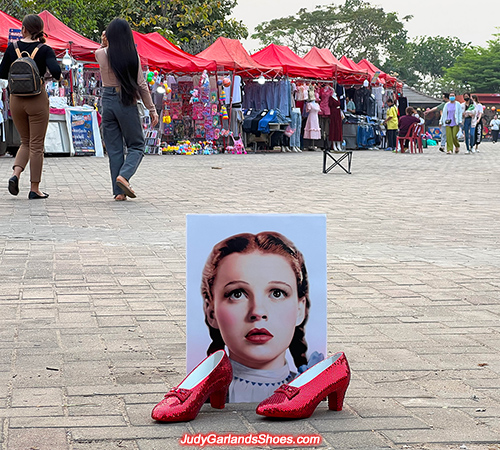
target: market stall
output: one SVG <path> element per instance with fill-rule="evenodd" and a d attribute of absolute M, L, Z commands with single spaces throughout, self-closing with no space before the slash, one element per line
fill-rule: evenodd
<path fill-rule="evenodd" d="M 96 107 L 98 97 L 97 89 L 100 77 L 95 65 L 94 52 L 100 45 L 82 36 L 67 26 L 46 10 L 38 14 L 44 22 L 44 30 L 48 34 L 47 44 L 54 49 L 56 56 L 66 66 L 63 72 L 66 79 L 61 84 L 51 79 L 46 80 L 45 86 L 49 96 L 51 111 L 45 144 L 45 153 L 51 153 L 77 155 L 81 154 L 102 156 L 102 147 L 98 133 L 93 132 L 92 141 L 83 152 L 78 150 L 74 130 L 65 110 L 78 103 L 80 105 L 88 104 L 86 116 L 89 120 L 85 123 L 86 133 L 98 128 Z M 2 89 L 2 98 L 4 107 L 2 113 L 3 126 L 2 141 L 0 148 L 0 154 L 7 150 L 14 154 L 20 144 L 20 138 L 13 124 L 8 107 L 8 98 L 6 89 Z M 10 42 L 21 38 L 21 22 L 0 11 L 0 49 L 5 50 Z M 93 65 L 88 73 L 84 70 L 85 63 Z"/>
<path fill-rule="evenodd" d="M 228 133 L 233 139 L 234 147 L 242 147 L 241 136 L 248 137 L 243 132 L 244 117 L 243 112 L 243 102 L 251 88 L 265 84 L 265 79 L 272 79 L 282 74 L 282 67 L 271 64 L 265 64 L 257 62 L 251 57 L 238 40 L 220 37 L 210 46 L 197 55 L 217 62 L 217 71 L 216 75 L 219 84 L 217 92 L 219 99 L 222 104 L 221 108 L 224 113 L 221 117 L 221 122 L 223 126 L 224 134 Z M 267 146 L 271 145 L 268 132 L 258 136 L 254 135 L 251 140 L 245 140 L 246 145 L 255 144 L 260 141 Z"/>

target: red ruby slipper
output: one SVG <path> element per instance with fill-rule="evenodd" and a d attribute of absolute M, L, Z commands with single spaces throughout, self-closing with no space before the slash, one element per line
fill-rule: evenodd
<path fill-rule="evenodd" d="M 261 402 L 256 409 L 257 414 L 269 417 L 301 419 L 311 417 L 320 401 L 328 397 L 329 410 L 342 411 L 344 397 L 350 380 L 350 369 L 346 358 L 343 352 L 340 352 L 316 364 L 289 383 L 279 387 L 272 396 Z"/>
<path fill-rule="evenodd" d="M 223 409 L 224 407 L 229 386 L 232 380 L 232 368 L 229 360 L 224 350 L 219 350 L 206 358 L 194 369 L 185 378 L 178 386 L 170 390 L 164 397 L 164 399 L 155 406 L 152 412 L 152 418 L 158 421 L 169 422 L 180 422 L 193 420 L 197 415 L 202 406 L 209 397 L 212 408 Z"/>

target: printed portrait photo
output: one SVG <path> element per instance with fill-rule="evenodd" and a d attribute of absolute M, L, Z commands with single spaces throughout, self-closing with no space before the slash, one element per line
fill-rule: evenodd
<path fill-rule="evenodd" d="M 229 402 L 259 402 L 268 397 L 281 386 L 326 357 L 326 216 L 322 215 L 187 215 L 187 369 L 188 373 L 209 354 L 224 349 L 230 359 L 233 370 L 233 379 L 229 391 Z"/>

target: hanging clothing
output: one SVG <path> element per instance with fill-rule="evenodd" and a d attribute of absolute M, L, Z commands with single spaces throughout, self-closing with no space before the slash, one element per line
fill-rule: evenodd
<path fill-rule="evenodd" d="M 321 88 L 319 92 L 320 94 L 320 110 L 319 115 L 322 116 L 330 116 L 329 97 L 330 99 L 333 92 L 333 88 L 329 86 L 324 86 L 326 87 Z"/>
<path fill-rule="evenodd" d="M 375 99 L 375 116 L 379 118 L 380 119 L 382 119 L 383 115 L 383 100 L 382 87 L 373 87 L 372 90 L 372 94 L 374 95 Z"/>
<path fill-rule="evenodd" d="M 329 97 L 330 117 L 329 140 L 333 142 L 340 142 L 343 140 L 342 123 L 341 108 L 341 104 L 339 100 L 333 97 Z"/>
<path fill-rule="evenodd" d="M 346 104 L 346 91 L 344 86 L 342 85 L 337 84 L 335 88 L 336 93 L 341 105 L 341 109 L 344 110 L 345 110 Z"/>
<path fill-rule="evenodd" d="M 293 108 L 291 114 L 291 127 L 294 131 L 290 138 L 290 146 L 300 148 L 301 146 L 300 137 L 301 133 L 302 121 L 302 117 L 300 108 Z"/>
<path fill-rule="evenodd" d="M 370 90 L 365 87 L 361 87 L 355 91 L 354 99 L 356 106 L 356 114 L 366 115 L 367 114 L 368 104 L 368 98 L 370 95 Z"/>
<path fill-rule="evenodd" d="M 305 84 L 301 84 L 297 86 L 296 98 L 294 98 L 298 101 L 304 101 L 308 99 L 308 86 L 305 85 Z"/>
<path fill-rule="evenodd" d="M 408 101 L 406 97 L 400 96 L 398 98 L 398 110 L 399 116 L 402 116 L 406 114 L 406 109 L 408 106 Z"/>
<path fill-rule="evenodd" d="M 304 138 L 307 139 L 317 140 L 321 139 L 321 131 L 319 123 L 319 119 L 318 115 L 320 110 L 319 104 L 314 101 L 307 104 L 306 108 L 308 115 L 306 125 L 304 132 Z"/>
<path fill-rule="evenodd" d="M 315 89 L 315 85 L 314 84 L 310 84 L 308 88 L 308 100 L 311 101 L 316 101 Z"/>

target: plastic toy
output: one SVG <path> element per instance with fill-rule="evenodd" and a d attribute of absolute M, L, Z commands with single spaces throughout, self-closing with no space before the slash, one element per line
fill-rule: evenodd
<path fill-rule="evenodd" d="M 199 95 L 199 91 L 198 89 L 194 89 L 190 91 L 191 97 L 190 101 L 189 102 L 190 104 L 197 103 L 200 101 Z"/>

